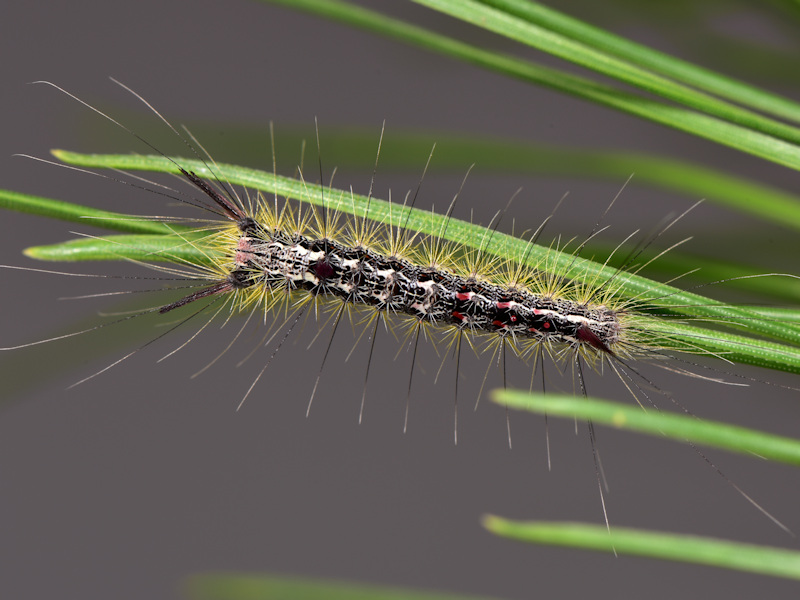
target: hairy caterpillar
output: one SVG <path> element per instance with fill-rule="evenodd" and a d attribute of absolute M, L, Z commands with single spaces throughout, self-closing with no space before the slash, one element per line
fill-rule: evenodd
<path fill-rule="evenodd" d="M 184 278 L 195 290 L 148 312 L 168 314 L 181 309 L 190 313 L 179 325 L 208 309 L 213 317 L 241 312 L 275 325 L 259 346 L 280 347 L 302 317 L 314 312 L 333 324 L 328 350 L 340 323 L 346 318 L 362 324 L 367 340 L 373 343 L 379 326 L 395 322 L 412 354 L 407 394 L 410 398 L 419 340 L 440 337 L 456 357 L 456 382 L 462 345 L 489 351 L 490 364 L 504 363 L 507 350 L 531 362 L 548 355 L 575 371 L 580 387 L 584 387 L 582 365 L 614 371 L 637 399 L 647 398 L 648 379 L 639 377 L 626 361 L 636 358 L 662 359 L 675 358 L 670 352 L 705 353 L 695 342 L 709 333 L 678 336 L 665 323 L 665 300 L 677 298 L 677 292 L 657 287 L 626 298 L 619 293 L 625 270 L 591 267 L 576 253 L 563 255 L 533 246 L 534 234 L 520 244 L 510 257 L 499 259 L 487 247 L 496 234 L 491 226 L 465 250 L 445 237 L 452 225 L 448 215 L 422 235 L 412 226 L 415 213 L 403 205 L 394 205 L 394 220 L 374 220 L 368 217 L 372 199 L 354 210 L 356 218 L 343 224 L 334 207 L 356 203 L 353 197 L 335 198 L 331 190 L 320 189 L 321 209 L 306 210 L 268 198 L 240 199 L 225 183 L 211 184 L 196 173 L 213 177 L 218 168 L 209 164 L 190 170 L 188 160 L 173 165 L 211 203 L 214 211 L 226 220 L 221 224 L 206 223 L 200 227 L 200 241 L 185 234 L 182 245 L 203 251 L 208 261 L 163 272 Z M 692 312 L 733 320 L 738 318 L 726 307 L 687 306 L 690 319 Z M 312 400 L 321 377 L 318 373 L 309 394 Z M 264 373 L 263 369 L 251 384 L 246 397 Z"/>

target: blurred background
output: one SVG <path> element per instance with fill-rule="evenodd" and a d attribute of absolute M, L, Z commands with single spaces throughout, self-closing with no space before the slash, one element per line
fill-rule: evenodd
<path fill-rule="evenodd" d="M 212 571 L 291 574 L 523 599 L 588 594 L 597 597 L 789 596 L 796 586 L 780 580 L 685 565 L 514 544 L 486 533 L 478 523 L 485 512 L 523 519 L 603 521 L 586 425 L 550 419 L 552 470 L 547 469 L 544 419 L 512 413 L 513 451 L 507 445 L 505 411 L 484 399 L 472 410 L 486 367 L 487 357 L 465 359 L 459 397 L 459 444 L 453 445 L 453 363 L 449 360 L 434 385 L 441 358 L 429 345 L 421 349 L 411 397 L 408 433 L 402 434 L 410 355 L 385 331 L 377 338 L 363 424 L 357 422 L 369 345 L 362 343 L 346 363 L 354 338 L 346 326 L 336 336 L 309 419 L 305 408 L 327 344 L 325 335 L 307 351 L 317 329 L 311 321 L 286 343 L 243 408 L 235 408 L 271 352 L 268 347 L 236 366 L 261 340 L 261 331 L 248 332 L 223 359 L 196 379 L 189 378 L 225 348 L 241 324 L 215 327 L 164 362 L 155 362 L 193 335 L 191 324 L 152 344 L 108 372 L 70 390 L 65 389 L 165 331 L 136 322 L 0 356 L 0 588 L 4 597 L 181 598 L 187 576 Z M 0 181 L 4 188 L 126 212 L 172 214 L 163 199 L 108 181 L 10 155 L 18 152 L 47 158 L 51 147 L 85 151 L 148 152 L 138 141 L 54 89 L 28 82 L 50 80 L 126 122 L 167 153 L 186 153 L 184 146 L 134 98 L 108 80 L 111 75 L 137 91 L 175 124 L 188 123 L 215 159 L 271 169 L 269 121 L 276 123 L 280 172 L 291 176 L 302 155 L 297 137 L 307 132 L 306 177 L 317 180 L 313 119 L 318 118 L 325 179 L 338 166 L 333 185 L 366 193 L 375 157 L 358 162 L 326 152 L 326 134 L 352 128 L 377 140 L 384 119 L 388 147 L 394 133 L 499 138 L 546 147 L 659 154 L 726 170 L 779 188 L 797 190 L 797 173 L 693 137 L 306 14 L 252 1 L 48 2 L 46 8 L 12 0 L 2 10 Z M 797 21 L 786 3 L 650 2 L 560 2 L 558 8 L 627 37 L 797 99 Z M 689 447 L 601 428 L 597 438 L 610 489 L 606 499 L 611 523 L 793 547 L 797 544 L 756 511 Z M 484 223 L 521 187 L 501 230 L 535 229 L 565 192 L 569 194 L 549 233 L 585 237 L 628 177 L 602 180 L 482 169 L 479 163 L 465 185 L 455 215 Z M 133 309 L 112 299 L 58 300 L 83 294 L 152 287 L 148 282 L 94 280 L 4 270 L 0 287 L 2 346 L 21 344 L 94 326 L 100 313 Z M 797 263 L 793 233 L 704 203 L 671 230 L 663 245 L 694 235 L 688 247 L 699 255 L 756 263 L 766 272 L 790 269 Z M 645 374 L 695 414 L 797 436 L 797 393 L 759 383 L 746 389 L 700 382 L 644 365 Z M 800 531 L 798 472 L 751 458 L 709 451 L 713 463 L 794 531 Z M 635 229 L 651 230 L 698 199 L 638 184 L 635 175 L 609 216 L 607 242 L 616 243 Z M 97 229 L 6 212 L 0 216 L 2 264 L 49 268 L 20 254 L 26 246 L 53 243 Z M 364 5 L 456 37 L 557 65 L 554 60 L 410 3 L 372 1 Z M 472 162 L 437 169 L 435 154 L 419 203 L 444 210 Z M 425 150 L 409 169 L 377 168 L 376 196 L 398 198 L 416 186 L 427 157 Z M 588 377 L 591 394 L 624 400 L 624 387 L 610 374 Z M 141 267 L 111 264 L 51 268 L 84 273 L 142 276 Z M 796 378 L 736 367 L 737 374 L 795 386 Z M 516 388 L 529 386 L 530 368 L 513 363 L 508 379 Z M 570 390 L 572 383 L 549 365 L 552 388 Z M 490 372 L 487 389 L 502 384 L 498 374 Z"/>

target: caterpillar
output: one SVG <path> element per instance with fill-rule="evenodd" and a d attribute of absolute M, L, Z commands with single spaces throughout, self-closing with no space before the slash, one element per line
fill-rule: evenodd
<path fill-rule="evenodd" d="M 574 251 L 563 253 L 564 244 L 537 246 L 541 228 L 513 243 L 497 230 L 500 215 L 478 235 L 452 240 L 452 230 L 462 226 L 451 219 L 451 209 L 439 217 L 413 208 L 413 201 L 389 205 L 381 218 L 372 217 L 378 201 L 370 195 L 363 200 L 322 186 L 317 189 L 320 207 L 305 208 L 281 198 L 237 194 L 223 167 L 206 158 L 178 160 L 159 155 L 156 160 L 166 163 L 197 192 L 190 202 L 220 219 L 191 219 L 192 233 L 177 229 L 178 222 L 166 221 L 173 229 L 178 242 L 160 257 L 178 265 L 156 269 L 191 288 L 177 299 L 143 311 L 169 316 L 189 311 L 177 324 L 189 323 L 198 314 L 211 313 L 201 330 L 220 315 L 226 321 L 238 314 L 260 317 L 269 330 L 257 347 L 273 347 L 259 374 L 244 389 L 240 404 L 253 392 L 274 355 L 302 319 L 312 314 L 332 330 L 323 361 L 309 392 L 308 413 L 339 325 L 347 320 L 361 327 L 368 344 L 373 345 L 380 326 L 401 332 L 402 345 L 412 350 L 407 394 L 410 398 L 419 340 L 443 342 L 445 356 L 455 356 L 457 386 L 462 348 L 470 347 L 490 356 L 489 365 L 505 364 L 506 352 L 538 365 L 547 357 L 574 371 L 581 391 L 585 388 L 583 367 L 614 373 L 637 401 L 649 403 L 653 382 L 639 374 L 632 360 L 671 361 L 672 369 L 711 379 L 693 361 L 683 361 L 673 353 L 718 355 L 703 344 L 718 335 L 686 324 L 697 317 L 735 323 L 759 317 L 722 304 L 694 304 L 691 295 L 669 287 L 650 284 L 632 293 L 622 288 L 635 279 L 637 250 L 616 269 L 581 258 L 582 241 Z M 781 329 L 791 340 L 792 328 L 759 319 L 767 330 Z M 182 194 L 161 185 L 154 190 L 186 203 Z M 131 352 L 78 384 L 99 375 L 130 356 Z M 677 333 L 670 320 L 674 308 L 682 329 Z M 741 341 L 741 356 L 748 356 L 748 342 Z M 315 187 L 301 180 L 297 187 L 311 191 Z M 194 259 L 183 258 L 182 250 L 192 250 Z M 364 413 L 365 383 L 359 416 Z M 498 255 L 496 241 L 507 246 Z M 352 217 L 342 216 L 345 208 L 351 209 Z"/>

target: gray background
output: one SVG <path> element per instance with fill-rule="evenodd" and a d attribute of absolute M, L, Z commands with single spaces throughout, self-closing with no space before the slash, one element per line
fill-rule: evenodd
<path fill-rule="evenodd" d="M 471 412 L 486 361 L 471 359 L 461 389 L 459 445 L 452 446 L 452 364 L 435 386 L 439 358 L 426 346 L 419 361 L 429 367 L 416 373 L 408 434 L 402 431 L 409 358 L 387 334 L 378 340 L 364 424 L 357 423 L 367 345 L 343 362 L 353 342 L 346 331 L 336 338 L 310 418 L 304 412 L 326 343 L 305 350 L 314 333 L 312 324 L 287 343 L 242 411 L 234 409 L 268 354 L 264 349 L 241 368 L 235 366 L 259 339 L 252 333 L 201 378 L 188 378 L 227 345 L 238 325 L 216 328 L 168 360 L 155 362 L 190 336 L 191 328 L 167 337 L 87 384 L 64 390 L 144 342 L 124 340 L 115 328 L 2 356 L 3 402 L 0 418 L 0 591 L 8 598 L 171 598 L 187 575 L 206 571 L 271 572 L 440 589 L 510 598 L 592 596 L 597 597 L 788 597 L 797 587 L 784 581 L 677 564 L 520 545 L 490 536 L 477 523 L 485 512 L 517 518 L 602 521 L 585 425 L 551 420 L 553 470 L 546 469 L 543 419 L 513 414 L 514 450 L 507 449 L 504 411 L 485 402 Z M 134 88 L 175 122 L 194 119 L 251 124 L 264 130 L 263 152 L 252 164 L 269 169 L 267 122 L 309 125 L 317 115 L 323 128 L 323 161 L 332 168 L 337 157 L 324 155 L 324 126 L 353 125 L 391 131 L 409 129 L 494 135 L 571 146 L 661 153 L 731 169 L 787 189 L 796 189 L 796 174 L 685 135 L 286 9 L 250 2 L 50 2 L 36 10 L 21 2 L 5 3 L 0 26 L 2 53 L 0 181 L 7 188 L 133 212 L 169 213 L 162 200 L 93 178 L 10 156 L 22 152 L 44 157 L 51 148 L 146 150 L 55 90 L 25 83 L 46 78 L 111 111 L 142 110 L 106 77 L 112 75 Z M 600 446 L 611 489 L 607 499 L 612 524 L 705 534 L 769 544 L 797 546 L 733 491 L 690 448 L 601 429 Z M 78 279 L 9 271 L 2 273 L 2 345 L 17 344 L 92 325 L 99 311 L 125 310 L 111 300 L 57 301 L 62 296 L 126 289 L 135 283 Z M 535 227 L 565 191 L 571 196 L 552 231 L 584 236 L 624 182 L 593 183 L 554 178 L 472 175 L 459 206 L 460 216 L 483 221 L 520 186 L 525 189 L 511 210 L 520 228 Z M 724 52 L 704 47 L 709 33 L 763 37 L 796 52 L 778 9 L 765 7 L 757 14 L 733 6 L 723 18 L 709 8 L 695 26 L 670 27 L 666 15 L 636 15 L 597 22 L 687 58 L 723 66 Z M 646 366 L 647 375 L 697 414 L 797 435 L 797 393 L 769 387 L 737 388 L 698 383 Z M 793 235 L 705 204 L 680 223 L 674 239 L 695 235 L 692 249 L 713 254 L 719 235 L 738 238 L 739 261 L 756 245 L 775 247 L 775 270 L 794 260 L 778 243 Z M 723 453 L 708 453 L 727 474 L 796 531 L 800 531 L 797 471 Z M 609 219 L 616 241 L 636 227 L 651 228 L 667 213 L 685 210 L 695 199 L 637 186 L 635 178 Z M 93 229 L 3 212 L 1 263 L 40 266 L 18 254 L 27 245 L 61 241 L 71 232 Z M 404 2 L 379 3 L 395 15 L 501 49 L 518 48 Z M 430 174 L 423 187 L 423 202 L 443 206 L 457 189 L 467 165 L 458 174 Z M 400 195 L 417 182 L 418 172 L 396 175 L 379 171 L 378 192 Z M 371 164 L 336 174 L 337 185 L 367 189 Z M 591 393 L 624 399 L 624 389 L 610 377 L 591 377 Z M 74 272 L 142 274 L 134 266 L 80 265 Z M 793 378 L 737 368 L 737 372 L 788 385 Z M 796 80 L 764 85 L 799 98 Z M 174 153 L 181 146 L 163 129 L 155 143 Z M 529 374 L 518 364 L 510 372 L 511 383 L 524 388 Z M 99 143 L 87 139 L 85 128 L 113 136 Z M 743 77 L 769 68 L 741 64 Z M 214 135 L 202 140 L 216 159 Z M 580 2 L 567 5 L 581 15 Z"/>

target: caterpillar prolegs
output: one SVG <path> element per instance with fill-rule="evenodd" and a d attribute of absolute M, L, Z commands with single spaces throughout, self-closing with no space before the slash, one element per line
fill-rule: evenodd
<path fill-rule="evenodd" d="M 670 363 L 673 370 L 694 371 L 698 377 L 717 378 L 689 360 L 682 360 L 674 352 L 731 356 L 730 350 L 716 351 L 709 331 L 693 325 L 693 319 L 752 325 L 758 316 L 724 305 L 699 302 L 688 293 L 663 285 L 641 282 L 633 272 L 641 266 L 638 249 L 630 253 L 619 269 L 585 260 L 581 255 L 584 242 L 571 252 L 562 253 L 563 243 L 540 247 L 541 228 L 517 239 L 500 233 L 497 221 L 483 228 L 455 221 L 449 214 L 435 215 L 413 208 L 414 200 L 384 205 L 370 195 L 365 198 L 296 180 L 294 190 L 279 195 L 278 184 L 290 184 L 271 174 L 261 174 L 263 180 L 273 178 L 275 193 L 255 196 L 235 191 L 233 184 L 248 184 L 248 172 L 231 170 L 208 159 L 169 159 L 162 155 L 152 159 L 131 157 L 130 169 L 140 168 L 148 161 L 165 164 L 195 189 L 191 199 L 171 187 L 146 182 L 144 186 L 183 202 L 190 202 L 222 219 L 195 219 L 182 222 L 156 218 L 172 230 L 172 243 L 155 258 L 174 264 L 156 267 L 162 274 L 184 283 L 169 285 L 189 288 L 177 299 L 151 307 L 147 312 L 164 314 L 170 323 L 193 325 L 199 315 L 209 317 L 201 330 L 214 319 L 227 321 L 239 313 L 245 317 L 240 333 L 251 319 L 265 321 L 270 332 L 256 346 L 267 354 L 262 370 L 252 381 L 241 383 L 239 398 L 252 396 L 270 361 L 299 324 L 317 318 L 329 335 L 323 366 L 340 325 L 350 320 L 361 331 L 360 344 L 373 345 L 379 326 L 399 333 L 400 345 L 412 353 L 407 396 L 411 395 L 414 369 L 438 370 L 440 365 L 418 365 L 417 345 L 429 339 L 442 349 L 442 361 L 454 357 L 457 382 L 462 349 L 472 347 L 488 358 L 489 366 L 505 366 L 505 354 L 515 354 L 534 366 L 547 356 L 575 372 L 580 390 L 584 389 L 583 366 L 617 375 L 636 400 L 649 405 L 655 385 L 637 372 L 633 359 Z M 307 381 L 297 382 L 298 394 L 305 383 L 313 400 L 323 367 L 309 365 Z M 299 205 L 290 199 L 303 193 L 320 203 L 315 209 Z M 789 337 L 792 329 L 761 318 L 758 323 L 768 330 L 781 329 Z M 123 240 L 110 240 L 120 257 L 127 255 Z M 739 347 L 742 358 L 748 356 L 748 344 L 743 341 Z M 135 179 L 128 183 L 139 187 L 143 181 Z M 676 331 L 674 316 L 683 321 Z M 97 374 L 121 362 L 119 358 Z"/>

